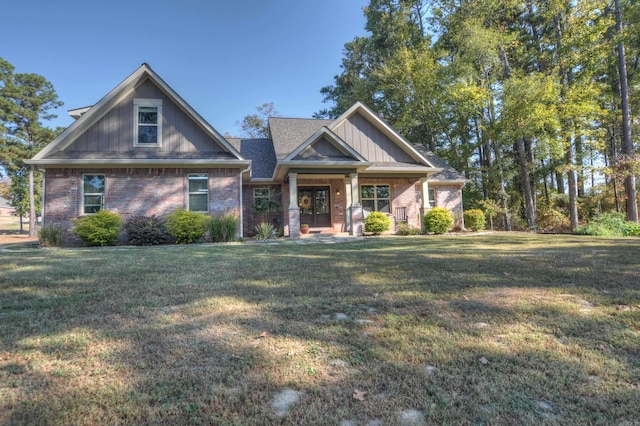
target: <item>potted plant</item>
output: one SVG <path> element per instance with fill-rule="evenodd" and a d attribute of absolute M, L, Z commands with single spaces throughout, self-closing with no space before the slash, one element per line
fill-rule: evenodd
<path fill-rule="evenodd" d="M 309 224 L 304 223 L 300 225 L 300 231 L 302 234 L 306 234 L 308 233 L 310 229 Z"/>

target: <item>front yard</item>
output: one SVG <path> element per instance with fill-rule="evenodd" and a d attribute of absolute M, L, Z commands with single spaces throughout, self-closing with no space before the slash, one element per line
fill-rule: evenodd
<path fill-rule="evenodd" d="M 172 246 L 150 248 L 46 249 L 12 248 L 0 251 L 0 424 L 388 424 L 635 424 L 640 413 L 640 238 L 608 239 L 573 236 L 498 234 L 488 236 L 376 238 L 332 245 L 259 244 Z"/>

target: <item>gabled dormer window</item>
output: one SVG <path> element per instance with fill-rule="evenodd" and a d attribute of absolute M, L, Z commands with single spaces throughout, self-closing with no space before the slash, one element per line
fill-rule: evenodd
<path fill-rule="evenodd" d="M 162 99 L 148 99 L 136 98 L 134 101 L 134 146 L 161 146 L 162 138 Z"/>

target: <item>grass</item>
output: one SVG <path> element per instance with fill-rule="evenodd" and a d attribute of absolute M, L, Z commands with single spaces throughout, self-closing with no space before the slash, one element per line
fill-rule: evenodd
<path fill-rule="evenodd" d="M 635 424 L 640 414 L 640 239 L 615 239 L 572 236 L 499 234 L 490 236 L 378 238 L 333 245 L 205 245 L 141 248 L 0 250 L 0 424 L 332 424 L 401 423 L 403 417 L 435 424 Z M 296 391 L 300 398 L 279 416 L 272 403 L 282 390 Z M 353 397 L 356 390 L 366 392 L 362 400 Z"/>

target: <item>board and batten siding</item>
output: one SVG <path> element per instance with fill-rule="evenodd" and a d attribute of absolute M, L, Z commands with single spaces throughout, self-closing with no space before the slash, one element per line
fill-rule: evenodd
<path fill-rule="evenodd" d="M 206 134 L 202 128 L 192 120 L 153 83 L 147 79 L 138 86 L 67 148 L 68 151 L 91 152 L 129 152 L 133 151 L 154 152 L 221 152 L 225 151 L 219 144 Z M 162 146 L 157 147 L 133 146 L 134 132 L 134 98 L 157 99 L 162 99 Z"/>
<path fill-rule="evenodd" d="M 386 135 L 381 131 L 372 123 L 360 114 L 356 113 L 339 125 L 334 131 L 338 136 L 369 161 L 374 162 L 387 162 L 416 163 L 416 161 L 404 151 Z"/>
<path fill-rule="evenodd" d="M 316 142 L 302 152 L 295 158 L 298 159 L 318 158 L 325 159 L 330 159 L 336 161 L 344 161 L 355 160 L 350 156 L 346 155 L 325 138 L 322 138 Z"/>

